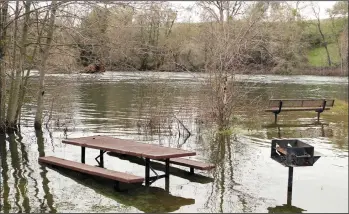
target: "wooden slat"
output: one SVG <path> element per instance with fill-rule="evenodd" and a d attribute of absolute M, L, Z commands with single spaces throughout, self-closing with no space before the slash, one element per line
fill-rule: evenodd
<path fill-rule="evenodd" d="M 322 110 L 322 106 L 321 108 L 319 107 L 284 107 L 286 108 L 282 108 L 281 111 L 311 111 Z M 266 112 L 273 112 L 278 111 L 278 108 L 268 108 L 270 109 L 265 109 Z M 326 106 L 325 110 L 329 110 L 331 108 L 327 107 Z"/>
<path fill-rule="evenodd" d="M 107 136 L 102 136 L 96 135 L 98 136 L 93 136 L 77 138 L 63 140 L 62 142 L 68 144 L 97 149 L 123 154 L 154 159 L 174 158 L 188 156 L 192 156 L 197 154 L 194 152 L 188 151 L 180 149 L 165 147 L 157 145 L 141 143 L 129 140 L 125 140 L 111 137 Z"/>
<path fill-rule="evenodd" d="M 333 107 L 334 103 L 334 99 L 325 99 L 324 98 L 322 99 L 270 99 L 269 102 L 268 106 L 271 107 L 278 107 L 280 101 L 284 102 L 283 103 L 283 107 L 322 107 L 323 103 L 324 100 L 326 100 L 326 107 Z"/>
<path fill-rule="evenodd" d="M 47 157 L 41 157 L 39 158 L 39 162 L 53 165 L 61 167 L 70 169 L 76 171 L 88 174 L 93 175 L 110 179 L 126 183 L 140 183 L 144 181 L 144 178 L 137 176 L 121 172 L 119 172 L 89 165 L 88 165 L 81 163 L 50 156 Z"/>
<path fill-rule="evenodd" d="M 322 100 L 330 100 L 332 99 L 320 98 L 307 98 L 303 99 L 270 99 L 270 101 L 307 101 Z"/>
<path fill-rule="evenodd" d="M 182 158 L 171 158 L 170 161 L 170 163 L 183 166 L 190 167 L 197 169 L 203 170 L 207 170 L 215 168 L 215 165 L 206 163 L 193 160 Z M 164 160 L 159 160 L 162 161 L 166 161 Z"/>

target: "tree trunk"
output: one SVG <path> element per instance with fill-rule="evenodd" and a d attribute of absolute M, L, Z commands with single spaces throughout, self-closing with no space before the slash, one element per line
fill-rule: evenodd
<path fill-rule="evenodd" d="M 6 26 L 7 22 L 8 2 L 9 1 L 5 1 L 1 3 L 0 4 L 0 132 L 5 132 L 5 123 L 6 113 L 5 109 L 6 95 L 6 76 L 5 72 L 6 72 L 4 59 L 5 61 L 6 47 L 6 36 L 7 30 L 5 26 Z"/>
<path fill-rule="evenodd" d="M 23 101 L 22 96 L 24 99 L 24 95 L 23 91 L 24 89 L 23 84 L 22 73 L 24 76 L 24 64 L 26 60 L 27 50 L 26 46 L 27 44 L 28 31 L 30 23 L 29 24 L 30 14 L 31 0 L 24 2 L 25 6 L 25 14 L 23 27 L 22 32 L 22 39 L 20 45 L 20 52 L 19 69 L 17 70 L 16 79 L 18 78 L 18 82 L 16 82 L 16 90 L 18 91 L 18 95 L 14 107 L 15 107 L 14 112 L 15 110 L 14 116 L 15 120 L 14 123 L 16 124 L 18 121 L 18 117 L 20 114 L 20 112 Z M 25 83 L 28 81 L 24 81 Z"/>
<path fill-rule="evenodd" d="M 42 48 L 40 48 L 41 56 L 41 61 L 39 67 L 40 74 L 39 81 L 39 86 L 37 102 L 37 109 L 35 117 L 34 126 L 36 130 L 40 130 L 42 127 L 42 123 L 43 105 L 43 101 L 45 90 L 44 85 L 44 81 L 46 69 L 46 61 L 47 61 L 50 48 L 52 41 L 53 34 L 54 30 L 54 26 L 56 15 L 56 11 L 58 6 L 56 1 L 52 1 L 51 6 L 51 14 L 48 27 L 47 38 L 45 46 Z"/>
<path fill-rule="evenodd" d="M 328 63 L 329 67 L 330 66 L 332 65 L 329 52 L 328 49 L 327 44 L 328 43 L 324 42 L 324 46 L 326 51 Z"/>
<path fill-rule="evenodd" d="M 33 62 L 31 62 L 26 74 L 23 78 L 22 81 L 22 85 L 21 85 L 19 98 L 18 105 L 16 113 L 16 118 L 19 119 L 20 119 L 21 109 L 23 105 L 26 92 L 26 88 L 27 86 L 30 73 L 34 66 Z M 34 48 L 34 49 L 30 58 L 33 59 L 36 57 L 37 52 L 39 44 L 41 44 L 42 37 L 44 30 L 44 28 L 43 28 L 39 31 L 37 39 L 37 44 Z M 48 10 L 43 21 L 43 25 L 45 25 L 47 21 L 49 13 L 49 11 Z M 24 73 L 24 69 L 22 72 Z M 30 7 L 31 6 L 27 7 L 30 8 Z"/>
<path fill-rule="evenodd" d="M 11 77 L 13 78 L 11 82 L 10 96 L 9 101 L 7 113 L 7 125 L 10 130 L 11 130 L 15 129 L 16 123 L 15 112 L 17 108 L 17 103 L 18 99 L 20 82 L 21 76 L 21 72 L 18 65 L 22 63 L 20 61 L 18 64 L 16 56 L 17 42 L 18 36 L 17 38 L 19 11 L 19 1 L 16 2 L 16 7 L 14 25 L 13 47 L 12 59 L 12 70 Z"/>
<path fill-rule="evenodd" d="M 326 40 L 324 35 L 321 29 L 321 24 L 319 14 L 318 12 L 317 14 L 314 7 L 312 8 L 315 15 L 317 19 L 317 27 L 320 34 L 322 38 L 323 44 L 323 45 L 325 48 L 327 56 L 328 64 L 330 67 L 332 64 L 330 56 L 328 49 Z"/>

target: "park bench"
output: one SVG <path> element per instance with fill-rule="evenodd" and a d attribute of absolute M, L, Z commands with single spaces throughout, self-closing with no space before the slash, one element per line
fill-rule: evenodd
<path fill-rule="evenodd" d="M 319 123 L 319 121 L 320 115 L 323 111 L 328 110 L 334 105 L 334 100 L 332 99 L 270 99 L 269 102 L 268 109 L 265 109 L 266 112 L 270 112 L 274 113 L 275 117 L 275 123 L 277 123 L 277 115 L 282 111 L 313 111 L 317 112 L 317 119 Z"/>
<path fill-rule="evenodd" d="M 77 162 L 63 159 L 51 156 L 46 156 L 48 157 L 40 157 L 38 162 L 47 164 L 61 167 L 76 171 L 83 173 L 101 177 L 117 181 L 116 186 L 116 188 L 119 188 L 118 184 L 120 184 L 117 182 L 129 183 L 127 184 L 136 183 L 142 183 L 144 180 L 144 178 L 130 174 L 115 171 L 106 169 L 104 168 L 93 166 L 82 163 Z"/>
<path fill-rule="evenodd" d="M 172 164 L 180 165 L 181 166 L 190 167 L 190 173 L 193 174 L 194 174 L 194 169 L 205 170 L 209 170 L 215 168 L 215 165 L 202 162 L 201 162 L 194 160 L 187 159 L 183 158 L 172 158 L 168 161 Z M 164 160 L 158 160 L 161 161 L 166 161 Z"/>

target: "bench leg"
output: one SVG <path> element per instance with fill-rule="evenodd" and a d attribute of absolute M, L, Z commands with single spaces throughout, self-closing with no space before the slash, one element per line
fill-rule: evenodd
<path fill-rule="evenodd" d="M 320 112 L 317 112 L 317 122 L 319 122 L 320 116 Z"/>
<path fill-rule="evenodd" d="M 194 174 L 194 168 L 192 167 L 190 167 L 190 174 Z"/>
<path fill-rule="evenodd" d="M 276 124 L 277 122 L 277 113 L 274 113 L 275 117 L 274 123 Z"/>
<path fill-rule="evenodd" d="M 145 162 L 145 186 L 148 187 L 149 187 L 150 183 L 150 160 L 151 159 L 147 158 L 145 160 L 146 164 Z"/>
<path fill-rule="evenodd" d="M 165 190 L 168 191 L 169 191 L 169 181 L 170 175 L 169 171 L 170 167 L 169 168 L 170 162 L 170 160 L 168 159 L 166 159 L 165 172 Z"/>
<path fill-rule="evenodd" d="M 85 163 L 85 147 L 81 147 L 81 163 Z"/>

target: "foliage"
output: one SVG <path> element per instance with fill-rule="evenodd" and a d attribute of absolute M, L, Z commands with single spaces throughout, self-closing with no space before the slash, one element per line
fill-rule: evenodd
<path fill-rule="evenodd" d="M 310 65 L 316 67 L 323 67 L 327 66 L 327 64 L 326 53 L 324 47 L 318 47 L 310 50 L 308 54 L 308 60 Z M 332 43 L 328 45 L 328 47 L 333 63 L 338 65 L 340 62 L 340 57 L 338 53 L 337 48 L 335 43 Z"/>

